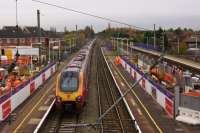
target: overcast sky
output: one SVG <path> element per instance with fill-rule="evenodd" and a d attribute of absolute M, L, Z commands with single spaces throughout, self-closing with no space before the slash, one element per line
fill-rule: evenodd
<path fill-rule="evenodd" d="M 200 0 L 40 0 L 46 2 L 47 2 L 69 8 L 86 12 L 97 15 L 102 16 L 124 22 L 134 25 L 146 28 L 153 28 L 154 22 L 157 26 L 161 26 L 165 28 L 173 27 L 174 28 L 179 26 L 191 28 L 196 29 L 200 29 Z M 65 25 L 69 30 L 75 28 L 76 23 L 80 29 L 81 28 L 87 25 L 92 25 L 98 31 L 104 29 L 108 25 L 108 21 L 101 20 L 87 16 L 67 11 L 53 7 L 36 3 L 31 0 L 18 0 L 18 5 L 19 25 L 27 26 L 37 25 L 37 19 L 36 12 L 38 8 L 41 12 L 41 26 L 48 30 L 51 25 L 55 27 L 59 30 L 63 30 Z M 15 0 L 0 0 L 0 27 L 7 25 L 15 25 Z M 111 23 L 111 26 L 115 26 L 119 27 L 123 25 Z"/>

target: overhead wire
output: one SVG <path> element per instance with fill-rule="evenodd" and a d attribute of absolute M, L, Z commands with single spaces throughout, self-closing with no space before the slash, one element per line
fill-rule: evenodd
<path fill-rule="evenodd" d="M 105 20 L 110 22 L 117 23 L 122 25 L 126 25 L 126 26 L 134 28 L 138 30 L 152 31 L 149 29 L 145 28 L 137 26 L 136 26 L 123 22 L 109 18 L 101 16 L 100 16 L 86 12 L 85 12 L 78 10 L 73 9 L 65 7 L 50 3 L 38 0 L 33 0 L 31 1 L 36 2 L 42 4 L 51 6 L 65 10 L 72 12 L 74 12 L 80 14 L 85 15 L 99 19 Z"/>

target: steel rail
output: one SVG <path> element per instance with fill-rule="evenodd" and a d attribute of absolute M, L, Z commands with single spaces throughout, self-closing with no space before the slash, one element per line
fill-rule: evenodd
<path fill-rule="evenodd" d="M 114 95 L 112 90 L 111 87 L 108 77 L 107 73 L 106 72 L 105 67 L 103 67 L 104 72 L 106 79 L 106 80 L 108 84 L 108 88 L 109 88 L 112 99 L 113 103 L 114 103 L 116 99 L 114 99 Z M 115 110 L 120 123 L 120 126 L 123 133 L 125 133 L 124 127 L 122 123 L 123 123 L 120 115 L 119 110 L 117 106 L 115 106 Z"/>

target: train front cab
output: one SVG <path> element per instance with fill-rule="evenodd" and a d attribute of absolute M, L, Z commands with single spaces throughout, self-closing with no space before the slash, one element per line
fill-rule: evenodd
<path fill-rule="evenodd" d="M 76 75 L 74 78 L 70 77 L 71 78 L 72 78 L 70 82 L 68 78 L 63 79 L 64 77 L 62 76 L 65 76 L 61 74 L 58 76 L 56 88 L 56 107 L 60 109 L 64 109 L 75 108 L 76 110 L 80 110 L 84 104 L 85 102 L 86 92 L 86 88 L 84 80 L 84 76 L 83 72 L 78 72 L 74 75 Z M 72 87 L 70 89 L 70 86 L 74 86 Z"/>

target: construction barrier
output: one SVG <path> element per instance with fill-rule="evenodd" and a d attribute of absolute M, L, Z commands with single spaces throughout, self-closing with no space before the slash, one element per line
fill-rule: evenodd
<path fill-rule="evenodd" d="M 126 58 L 122 57 L 120 57 L 120 61 L 122 66 L 130 75 L 135 81 L 140 79 L 142 76 L 143 78 L 139 83 L 141 87 L 142 88 L 157 101 L 157 103 L 163 107 L 166 111 L 170 117 L 174 117 L 174 94 L 173 94 L 166 89 L 161 85 L 155 81 L 150 79 L 150 77 L 148 77 L 136 66 L 134 64 L 128 63 L 128 60 Z"/>
<path fill-rule="evenodd" d="M 51 64 L 36 75 L 30 79 L 22 83 L 22 84 L 15 88 L 11 91 L 1 97 L 0 98 L 0 121 L 2 121 L 6 119 L 12 111 L 13 111 L 21 104 L 31 95 L 47 80 L 51 77 L 50 76 L 54 74 L 56 70 L 56 64 Z"/>
<path fill-rule="evenodd" d="M 179 108 L 179 114 L 176 118 L 176 120 L 186 123 L 193 125 L 200 125 L 200 111 L 193 110 L 188 108 L 180 107 Z"/>

